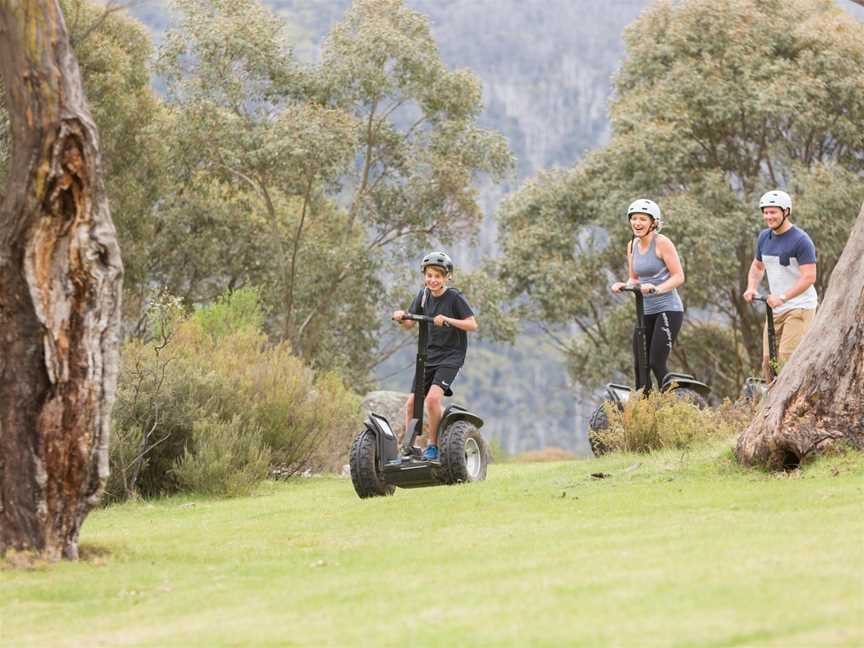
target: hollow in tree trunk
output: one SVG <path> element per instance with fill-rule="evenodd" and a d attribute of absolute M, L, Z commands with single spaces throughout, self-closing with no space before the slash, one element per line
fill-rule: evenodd
<path fill-rule="evenodd" d="M 11 549 L 34 551 L 48 559 L 77 558 L 80 524 L 100 498 L 108 471 L 108 436 L 117 376 L 122 263 L 102 181 L 96 129 L 86 105 L 78 67 L 57 0 L 0 0 L 0 66 L 10 120 L 12 153 L 0 215 L 0 493 L 0 555 Z"/>
<path fill-rule="evenodd" d="M 864 206 L 862 208 L 843 252 L 832 273 L 826 293 L 810 329 L 768 392 L 760 410 L 738 440 L 736 451 L 739 461 L 748 465 L 762 465 L 772 469 L 791 468 L 829 448 L 846 445 L 864 450 Z"/>

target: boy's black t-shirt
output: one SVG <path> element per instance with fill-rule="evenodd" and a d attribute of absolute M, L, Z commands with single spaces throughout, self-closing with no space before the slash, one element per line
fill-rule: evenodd
<path fill-rule="evenodd" d="M 427 349 L 427 366 L 439 366 L 459 368 L 464 364 L 467 348 L 467 333 L 455 327 L 444 326 L 439 328 L 430 322 Z M 408 310 L 410 313 L 432 317 L 440 314 L 452 318 L 461 320 L 475 315 L 464 296 L 454 288 L 447 288 L 441 296 L 436 298 L 428 290 L 425 306 L 421 311 L 421 305 L 425 288 L 418 293 Z"/>

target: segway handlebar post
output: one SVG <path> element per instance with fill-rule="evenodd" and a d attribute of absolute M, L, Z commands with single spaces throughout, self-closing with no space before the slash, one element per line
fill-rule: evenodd
<path fill-rule="evenodd" d="M 419 322 L 418 350 L 416 358 L 414 388 L 414 397 L 412 419 L 409 423 L 409 429 L 406 430 L 402 453 L 406 455 L 410 454 L 417 436 L 422 435 L 424 411 L 425 391 L 425 368 L 427 357 L 428 328 L 434 321 L 435 317 L 412 313 L 403 313 L 401 319 Z M 445 327 L 450 325 L 445 322 Z"/>
<path fill-rule="evenodd" d="M 776 334 L 774 326 L 773 309 L 767 304 L 767 295 L 753 295 L 753 301 L 759 301 L 764 303 L 766 308 L 767 331 L 769 354 L 769 377 L 772 379 L 776 377 L 777 350 L 776 343 Z"/>
<path fill-rule="evenodd" d="M 646 394 L 650 383 L 650 376 L 648 362 L 647 337 L 645 323 L 643 294 L 639 283 L 627 283 L 621 290 L 634 293 L 636 302 L 637 322 L 638 360 L 638 372 L 641 385 L 637 385 L 637 388 L 641 387 Z M 656 289 L 651 289 L 651 293 L 656 292 Z"/>

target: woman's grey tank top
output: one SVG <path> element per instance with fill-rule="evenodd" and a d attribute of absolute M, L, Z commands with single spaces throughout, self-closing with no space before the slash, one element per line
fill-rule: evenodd
<path fill-rule="evenodd" d="M 640 252 L 638 240 L 632 240 L 632 270 L 638 277 L 640 283 L 650 283 L 657 286 L 669 279 L 671 275 L 663 260 L 656 255 L 656 235 L 651 240 L 648 250 L 644 254 Z M 683 312 L 683 304 L 676 288 L 669 292 L 661 294 L 644 294 L 644 311 L 646 315 L 659 313 L 665 311 L 678 311 Z"/>

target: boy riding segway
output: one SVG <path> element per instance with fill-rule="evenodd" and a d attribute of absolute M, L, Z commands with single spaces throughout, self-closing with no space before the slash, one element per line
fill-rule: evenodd
<path fill-rule="evenodd" d="M 443 409 L 443 397 L 452 395 L 452 384 L 464 361 L 467 348 L 467 331 L 477 331 L 477 324 L 470 306 L 460 292 L 446 286 L 454 267 L 449 257 L 441 251 L 424 256 L 421 266 L 424 276 L 424 287 L 417 295 L 408 311 L 396 310 L 391 317 L 406 328 L 419 325 L 414 384 L 406 405 L 405 437 L 400 448 L 396 435 L 386 418 L 372 412 L 352 444 L 349 461 L 355 491 L 362 498 L 391 495 L 396 487 L 413 488 L 485 480 L 488 455 L 486 443 L 479 431 L 484 422 L 479 416 L 454 403 Z M 429 442 L 424 452 L 413 445 L 424 429 L 424 401 L 429 413 Z"/>
<path fill-rule="evenodd" d="M 443 397 L 453 395 L 452 386 L 458 372 L 464 363 L 467 350 L 467 332 L 475 332 L 478 327 L 473 311 L 464 296 L 457 290 L 446 285 L 452 274 L 453 262 L 445 252 L 432 252 L 423 258 L 421 267 L 424 277 L 424 287 L 416 296 L 407 312 L 434 318 L 427 347 L 427 356 L 423 386 L 426 408 L 429 414 L 429 440 L 423 455 L 424 460 L 433 461 L 438 459 L 437 430 L 443 411 Z M 416 385 L 413 385 L 405 407 L 406 431 L 413 413 Z M 404 318 L 406 311 L 398 310 L 393 313 L 393 318 L 405 328 L 412 328 L 416 322 Z"/>

